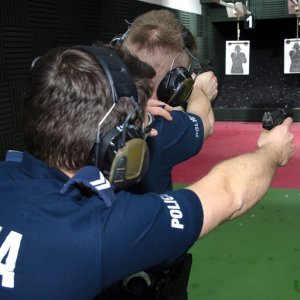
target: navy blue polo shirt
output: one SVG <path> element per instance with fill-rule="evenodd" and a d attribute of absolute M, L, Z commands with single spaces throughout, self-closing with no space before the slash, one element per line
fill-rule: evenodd
<path fill-rule="evenodd" d="M 147 172 L 140 183 L 130 188 L 131 192 L 140 194 L 151 191 L 157 193 L 162 193 L 166 191 L 172 190 L 172 168 L 176 165 L 185 161 L 198 153 L 202 147 L 204 139 L 204 130 L 203 123 L 200 117 L 191 113 L 187 113 L 180 111 L 172 111 L 171 114 L 173 118 L 172 121 L 168 121 L 159 116 L 155 117 L 154 124 L 154 128 L 158 130 L 158 135 L 154 137 L 148 137 L 147 142 L 150 153 L 150 164 Z"/>
<path fill-rule="evenodd" d="M 163 194 L 148 193 L 143 195 L 134 195 L 124 191 L 114 193 L 112 187 L 97 168 L 89 166 L 80 169 L 75 176 L 70 179 L 57 169 L 49 167 L 44 163 L 25 152 L 24 155 L 17 155 L 0 164 L 0 299 L 13 300 L 20 299 L 41 300 L 39 299 L 80 300 L 91 299 L 107 287 L 129 275 L 156 265 L 167 265 L 173 262 L 195 242 L 201 230 L 203 219 L 202 207 L 196 194 L 189 190 L 180 190 Z"/>

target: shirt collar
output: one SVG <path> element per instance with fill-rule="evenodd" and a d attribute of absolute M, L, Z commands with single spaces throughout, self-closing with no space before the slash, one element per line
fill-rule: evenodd
<path fill-rule="evenodd" d="M 103 199 L 104 204 L 108 207 L 112 205 L 114 198 L 114 193 L 110 183 L 99 170 L 97 167 L 91 166 L 85 166 L 78 171 L 75 175 L 66 182 L 61 190 L 61 193 L 66 193 L 76 188 L 80 188 L 81 185 L 87 188 L 99 197 Z"/>
<path fill-rule="evenodd" d="M 81 187 L 88 188 L 92 193 L 96 195 L 103 200 L 104 204 L 108 207 L 112 205 L 114 198 L 114 192 L 112 187 L 110 183 L 99 170 L 97 167 L 91 166 L 86 166 L 82 168 L 71 178 L 67 176 L 57 168 L 50 167 L 44 162 L 38 159 L 26 152 L 13 151 L 9 151 L 7 155 L 5 160 L 13 162 L 20 163 L 20 167 L 27 177 L 34 179 L 35 178 L 47 178 L 56 179 L 63 183 L 63 186 L 60 191 L 63 195 L 76 189 L 80 191 Z"/>

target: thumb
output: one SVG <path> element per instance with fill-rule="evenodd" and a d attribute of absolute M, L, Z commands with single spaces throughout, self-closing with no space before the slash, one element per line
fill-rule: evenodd
<path fill-rule="evenodd" d="M 290 117 L 286 118 L 283 122 L 283 124 L 288 126 L 289 128 L 293 123 L 293 119 Z"/>

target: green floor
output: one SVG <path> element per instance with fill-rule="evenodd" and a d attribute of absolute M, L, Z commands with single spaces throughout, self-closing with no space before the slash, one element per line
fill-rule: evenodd
<path fill-rule="evenodd" d="M 189 284 L 189 300 L 253 300 L 300 300 L 300 190 L 278 189 L 271 189 L 260 203 L 246 214 L 234 220 L 220 226 L 216 230 L 197 242 L 190 251 L 193 255 L 193 264 Z"/>

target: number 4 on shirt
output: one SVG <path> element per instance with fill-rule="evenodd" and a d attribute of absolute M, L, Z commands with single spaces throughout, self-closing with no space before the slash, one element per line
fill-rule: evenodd
<path fill-rule="evenodd" d="M 14 276 L 15 275 L 14 271 L 16 264 L 17 259 L 21 241 L 22 237 L 22 235 L 14 231 L 11 231 L 7 236 L 4 241 L 2 245 L 0 245 L 0 276 L 2 276 L 2 287 L 14 288 Z M 2 227 L 0 225 L 0 232 L 2 231 Z M 5 263 L 4 261 L 5 258 Z"/>

